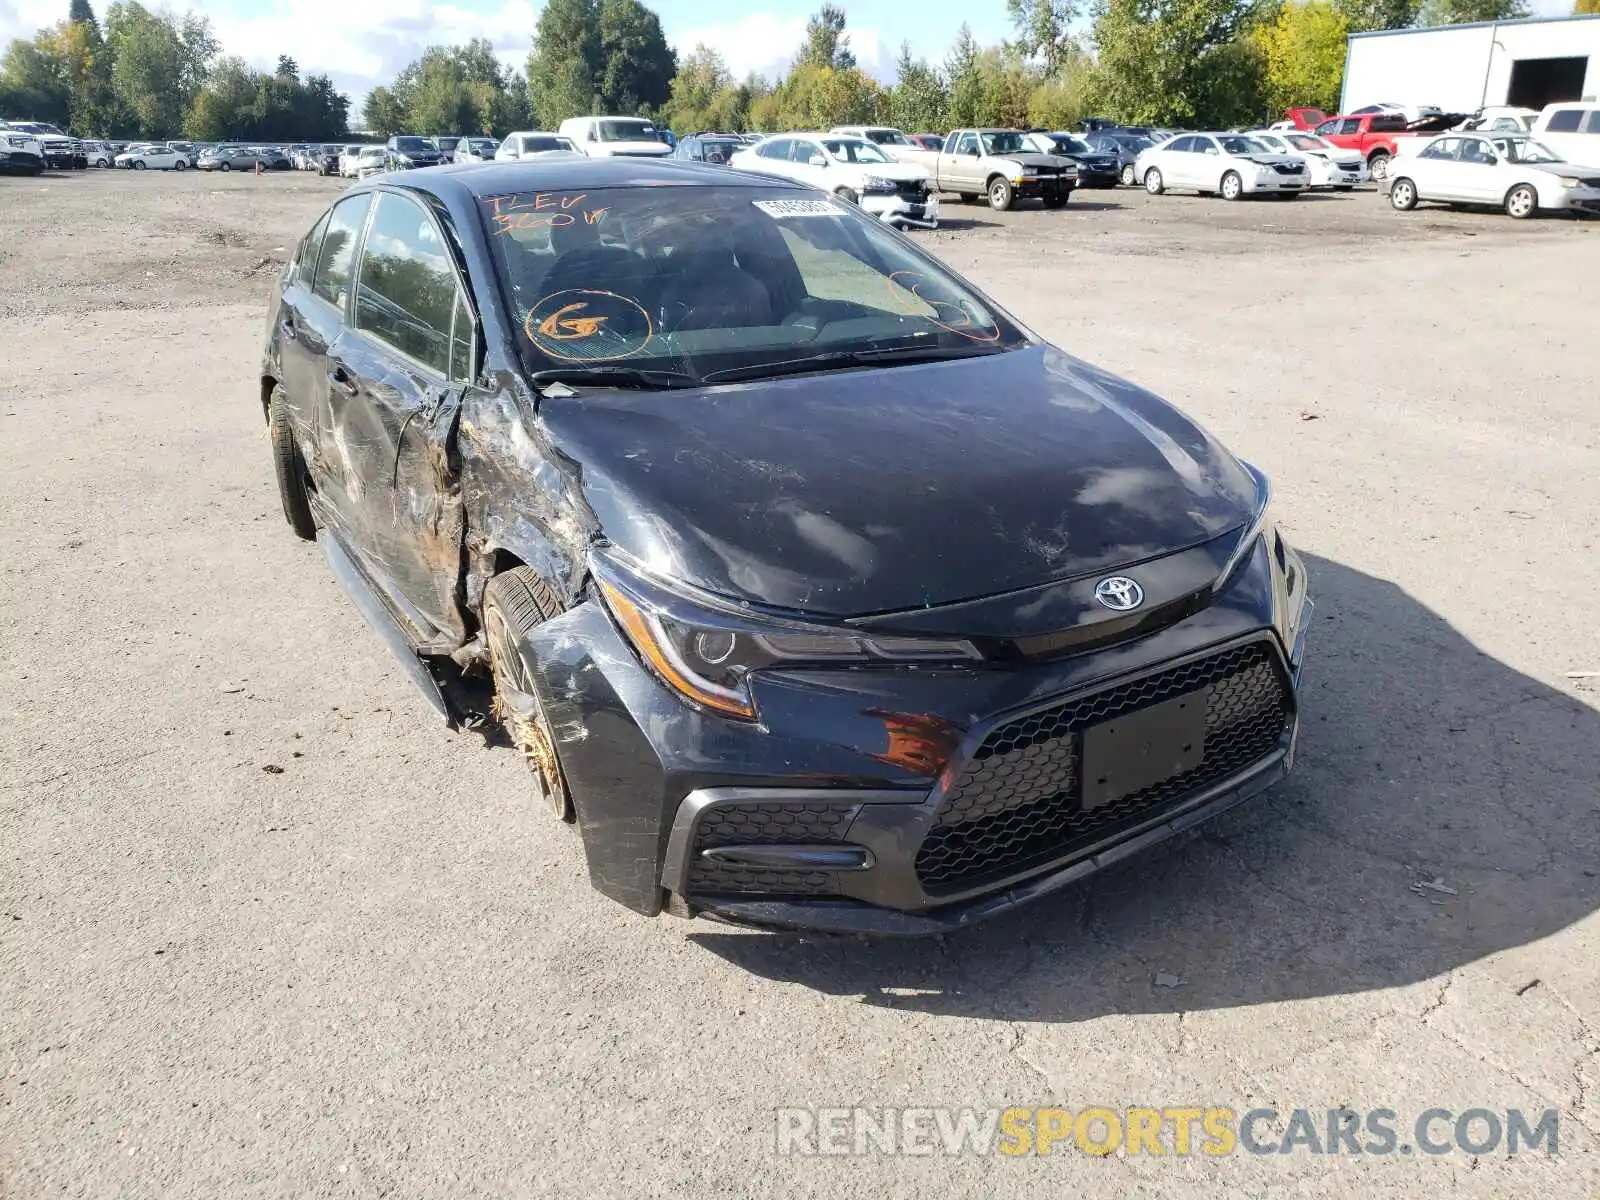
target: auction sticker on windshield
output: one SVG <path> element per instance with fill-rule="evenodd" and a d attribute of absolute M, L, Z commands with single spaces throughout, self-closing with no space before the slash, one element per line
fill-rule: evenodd
<path fill-rule="evenodd" d="M 834 202 L 827 200 L 756 200 L 751 202 L 754 206 L 771 217 L 780 218 L 818 216 L 839 216 L 842 210 Z"/>

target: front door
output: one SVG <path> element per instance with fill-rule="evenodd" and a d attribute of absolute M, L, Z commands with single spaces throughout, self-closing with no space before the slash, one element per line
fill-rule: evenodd
<path fill-rule="evenodd" d="M 981 147 L 977 133 L 969 131 L 961 134 L 956 143 L 955 154 L 947 160 L 950 168 L 946 178 L 941 162 L 941 182 L 946 182 L 951 189 L 964 192 L 981 193 L 986 187 L 981 168 Z"/>
<path fill-rule="evenodd" d="M 409 196 L 383 190 L 376 199 L 357 267 L 352 321 L 330 348 L 328 357 L 330 394 L 337 396 L 340 416 L 336 436 L 348 458 L 353 486 L 347 492 L 355 549 L 400 613 L 415 626 L 419 641 L 458 645 L 466 633 L 458 592 L 463 535 L 463 510 L 452 446 L 462 389 L 473 379 L 474 321 L 437 216 Z"/>

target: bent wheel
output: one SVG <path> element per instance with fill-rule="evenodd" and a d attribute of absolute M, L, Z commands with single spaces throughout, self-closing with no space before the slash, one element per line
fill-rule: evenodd
<path fill-rule="evenodd" d="M 566 823 L 575 820 L 574 810 L 546 716 L 537 697 L 533 669 L 523 651 L 526 634 L 562 611 L 550 589 L 534 570 L 521 565 L 493 577 L 486 586 L 483 605 L 483 625 L 495 686 L 494 711 L 507 733 L 527 761 L 548 811 Z"/>

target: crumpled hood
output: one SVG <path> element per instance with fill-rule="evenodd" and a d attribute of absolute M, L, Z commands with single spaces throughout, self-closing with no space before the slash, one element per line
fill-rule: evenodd
<path fill-rule="evenodd" d="M 837 372 L 683 391 L 584 391 L 542 401 L 539 417 L 556 449 L 569 458 L 603 536 L 654 572 L 718 594 L 778 607 L 840 617 L 921 608 L 1100 573 L 1195 545 L 1243 524 L 1250 517 L 1256 489 L 1244 467 L 1197 426 L 1152 394 L 1046 346 L 1033 346 L 974 359 Z"/>

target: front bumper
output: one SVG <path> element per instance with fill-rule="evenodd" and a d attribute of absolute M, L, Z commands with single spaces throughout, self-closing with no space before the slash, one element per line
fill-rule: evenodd
<path fill-rule="evenodd" d="M 860 207 L 883 222 L 932 229 L 937 227 L 939 212 L 938 198 L 930 193 L 920 200 L 898 195 L 885 195 L 867 194 L 860 197 Z"/>
<path fill-rule="evenodd" d="M 1020 198 L 1042 198 L 1070 193 L 1079 183 L 1076 175 L 1064 176 L 1032 177 L 1025 178 L 1019 182 L 1012 182 L 1014 196 Z"/>
<path fill-rule="evenodd" d="M 1551 206 L 1559 211 L 1572 211 L 1600 215 L 1600 188 L 1570 188 L 1556 192 L 1556 204 Z"/>
<path fill-rule="evenodd" d="M 1252 176 L 1241 175 L 1244 192 L 1248 194 L 1267 194 L 1303 191 L 1307 189 L 1309 176 L 1306 172 L 1290 175 L 1274 172 L 1267 176 Z"/>
<path fill-rule="evenodd" d="M 1091 652 L 1018 666 L 859 670 L 798 669 L 756 677 L 760 725 L 727 720 L 690 708 L 648 673 L 598 602 L 583 603 L 528 635 L 528 658 L 540 666 L 536 684 L 575 803 L 592 881 L 600 891 L 647 915 L 661 910 L 778 927 L 921 934 L 959 927 L 1047 894 L 1238 804 L 1279 779 L 1290 766 L 1298 723 L 1298 680 L 1310 610 L 1303 566 L 1287 546 L 1266 537 L 1211 602 L 1156 633 Z M 1085 734 L 1127 716 L 1202 697 L 1208 750 L 1192 770 L 1086 804 Z M 1017 732 L 1056 721 L 1048 737 Z"/>

